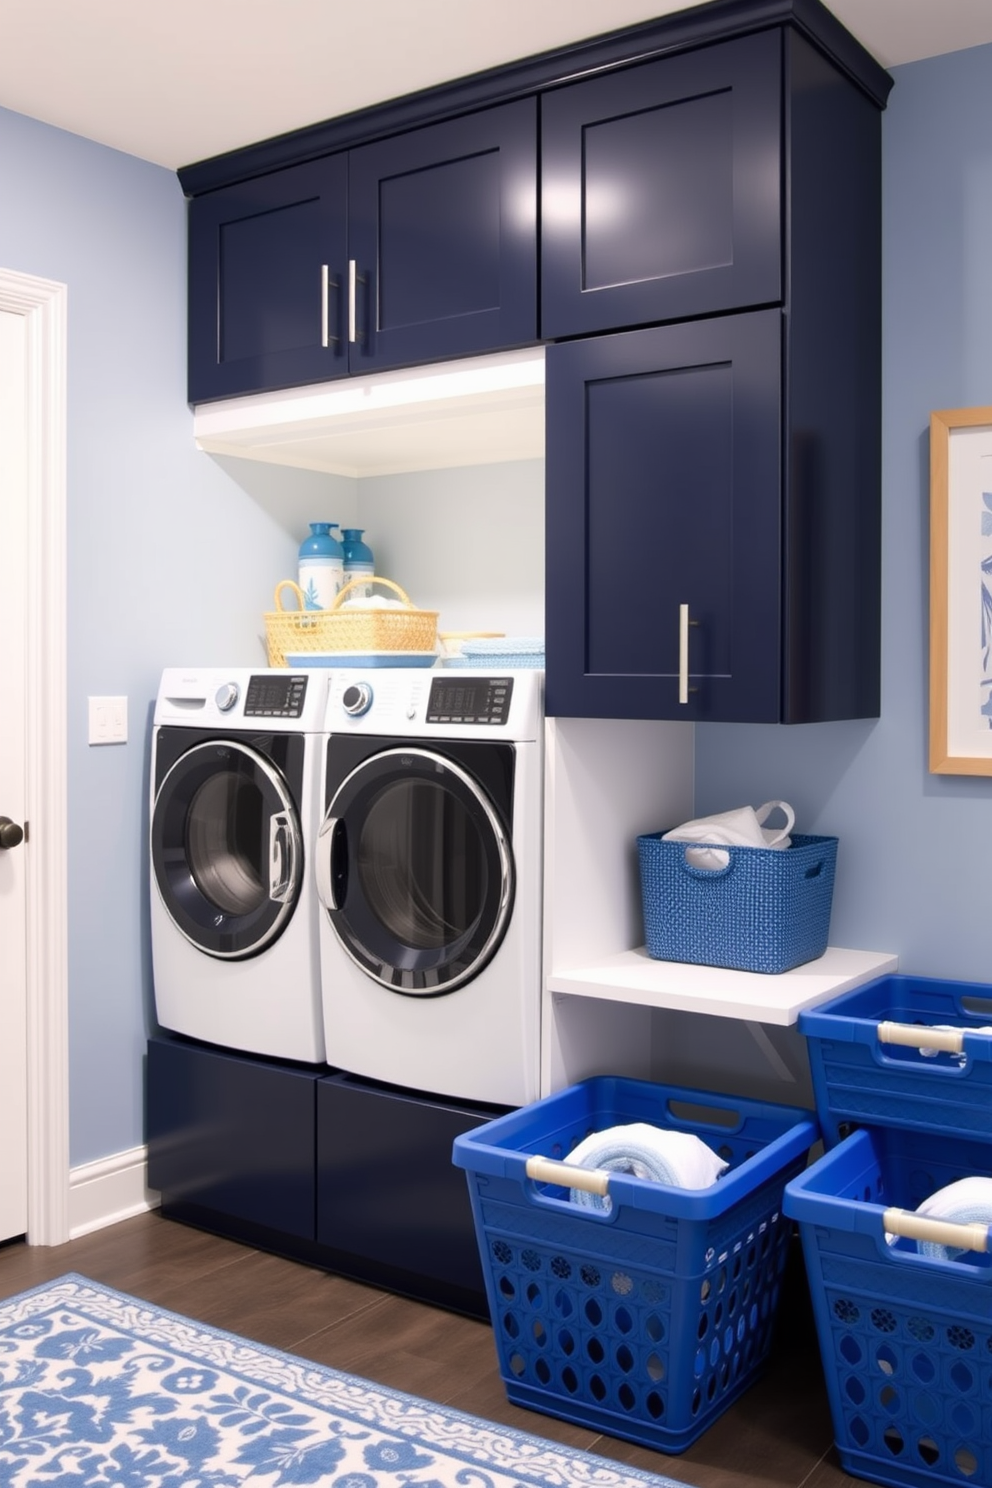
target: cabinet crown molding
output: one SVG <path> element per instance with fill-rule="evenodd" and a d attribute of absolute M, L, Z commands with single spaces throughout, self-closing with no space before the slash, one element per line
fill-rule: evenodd
<path fill-rule="evenodd" d="M 602 72 L 775 26 L 793 26 L 835 63 L 879 107 L 884 109 L 893 78 L 819 0 L 711 0 L 704 4 L 564 46 L 325 121 L 180 168 L 177 175 L 186 197 L 193 197 L 294 164 L 301 163 L 479 109 L 537 93 Z"/>

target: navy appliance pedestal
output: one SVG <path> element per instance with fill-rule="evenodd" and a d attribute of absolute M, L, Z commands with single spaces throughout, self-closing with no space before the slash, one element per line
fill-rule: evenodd
<path fill-rule="evenodd" d="M 148 1184 L 160 1193 L 162 1215 L 244 1243 L 487 1321 L 489 1313 L 466 1180 L 451 1158 L 455 1137 L 504 1113 L 504 1108 L 489 1108 L 375 1084 L 336 1071 L 234 1052 L 163 1032 L 149 1038 L 147 1076 Z"/>
<path fill-rule="evenodd" d="M 487 1320 L 489 1312 L 465 1174 L 451 1163 L 454 1138 L 493 1119 L 504 1110 L 455 1101 L 376 1083 L 338 1072 L 319 1081 L 317 1089 L 317 1237 L 320 1250 L 332 1270 Z"/>

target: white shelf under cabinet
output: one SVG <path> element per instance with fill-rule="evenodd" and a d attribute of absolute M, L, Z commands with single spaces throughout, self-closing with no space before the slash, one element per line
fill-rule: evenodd
<path fill-rule="evenodd" d="M 780 975 L 738 971 L 651 959 L 643 947 L 604 958 L 592 965 L 550 973 L 547 983 L 550 992 L 654 1008 L 676 1010 L 782 1026 L 794 1025 L 799 1013 L 861 984 L 897 970 L 898 960 L 895 954 L 829 947 L 821 957 Z"/>

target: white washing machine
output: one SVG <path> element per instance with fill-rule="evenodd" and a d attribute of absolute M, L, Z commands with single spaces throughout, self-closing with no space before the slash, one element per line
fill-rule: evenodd
<path fill-rule="evenodd" d="M 328 1062 L 349 1073 L 431 1094 L 507 1106 L 526 1104 L 539 1095 L 543 804 L 543 672 L 536 671 L 478 672 L 392 668 L 336 674 L 329 688 L 323 783 L 324 815 L 313 854 L 320 911 L 320 956 Z"/>
<path fill-rule="evenodd" d="M 316 903 L 308 862 L 320 817 L 320 772 L 329 672 L 316 670 L 167 669 L 162 676 L 154 717 L 151 762 L 150 861 L 151 940 L 156 1011 L 162 1028 L 226 1048 L 314 1064 L 325 1062 Z"/>

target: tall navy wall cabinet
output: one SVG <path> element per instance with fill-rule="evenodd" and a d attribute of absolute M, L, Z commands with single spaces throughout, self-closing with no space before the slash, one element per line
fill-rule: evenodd
<path fill-rule="evenodd" d="M 188 394 L 191 402 L 314 382 L 411 363 L 437 361 L 537 340 L 537 107 L 535 99 L 523 100 L 248 179 L 194 198 L 189 210 L 189 295 Z"/>
<path fill-rule="evenodd" d="M 555 114 L 549 145 L 558 177 L 572 179 L 564 199 L 587 203 L 571 237 L 572 271 L 550 299 L 548 275 L 557 281 L 566 251 L 552 231 L 545 259 L 545 313 L 565 334 L 613 325 L 622 332 L 552 345 L 547 358 L 546 559 L 547 706 L 549 713 L 581 716 L 804 723 L 878 714 L 879 705 L 880 585 L 880 113 L 878 104 L 802 36 L 787 28 L 630 71 L 634 102 L 613 150 L 589 148 L 622 98 L 618 78 L 576 84 Z M 693 236 L 691 184 L 667 169 L 666 107 L 644 107 L 648 78 L 655 78 L 658 97 L 670 66 L 684 91 L 683 67 L 690 60 L 706 127 L 687 153 L 713 156 L 713 180 L 694 194 L 700 220 Z M 720 101 L 739 96 L 727 79 L 737 52 L 763 82 L 740 112 L 753 126 L 735 136 Z M 621 248 L 624 223 L 633 239 L 641 211 L 649 214 L 649 247 L 637 246 L 625 283 Z M 738 197 L 756 196 L 765 238 L 751 220 L 737 233 Z M 630 158 L 622 192 L 610 197 L 611 162 L 624 146 Z M 665 220 L 669 192 L 680 208 L 673 226 Z M 652 330 L 632 329 L 644 321 L 667 322 Z"/>

